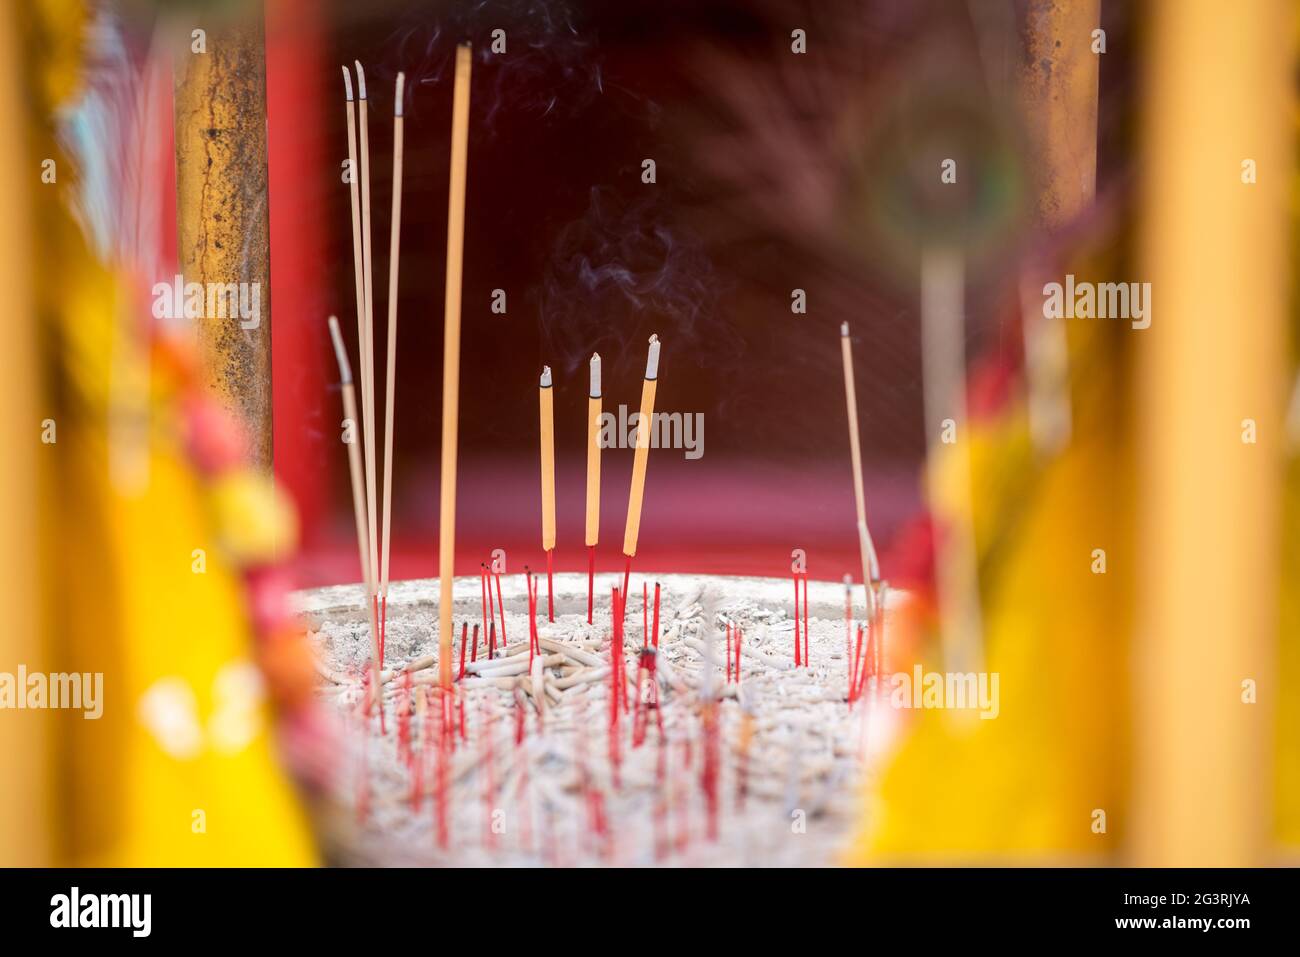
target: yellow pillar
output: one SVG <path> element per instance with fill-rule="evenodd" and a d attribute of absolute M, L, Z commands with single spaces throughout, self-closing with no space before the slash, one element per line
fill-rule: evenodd
<path fill-rule="evenodd" d="M 272 405 L 264 31 L 261 2 L 240 5 L 240 16 L 229 21 L 198 17 L 192 23 L 203 35 L 183 36 L 176 52 L 174 97 L 179 262 L 186 283 L 216 284 L 257 283 L 258 315 L 255 327 L 252 319 L 207 317 L 196 320 L 199 348 L 209 388 L 244 422 L 251 440 L 252 460 L 269 471 L 272 457 Z"/>
<path fill-rule="evenodd" d="M 1269 826 L 1271 702 L 1279 692 L 1274 679 L 1281 468 L 1280 428 L 1285 399 L 1288 191 L 1292 173 L 1290 90 L 1295 63 L 1290 3 L 1264 0 L 1240 9 L 1219 0 L 1163 0 L 1150 6 L 1143 113 L 1140 263 L 1133 280 L 1151 281 L 1151 327 L 1133 335 L 1138 371 L 1137 437 L 1140 557 L 1133 570 L 1138 609 L 1134 642 L 1135 776 L 1131 847 L 1132 863 L 1145 866 L 1241 866 L 1261 863 Z M 1256 682 L 1259 704 L 1243 703 L 1243 682 Z M 1258 182 L 1243 183 L 1243 162 L 1254 161 Z"/>
<path fill-rule="evenodd" d="M 31 288 L 31 189 L 57 189 L 40 183 L 40 159 L 29 155 L 24 99 L 29 84 L 21 69 L 24 59 L 19 41 L 16 8 L 6 7 L 0 14 L 0 142 L 6 142 L 14 175 L 0 194 L 0 283 L 10 320 L 6 322 L 4 392 L 0 407 L 0 447 L 5 450 L 4 466 L 0 471 L 0 605 L 6 609 L 6 626 L 0 630 L 0 669 L 14 674 L 22 663 L 32 672 L 45 670 L 38 536 L 39 456 L 57 447 L 41 444 L 42 420 L 52 411 L 41 407 L 37 323 Z M 48 866 L 51 862 L 46 824 L 50 798 L 46 752 L 50 712 L 6 710 L 0 716 L 0 827 L 0 866 Z"/>

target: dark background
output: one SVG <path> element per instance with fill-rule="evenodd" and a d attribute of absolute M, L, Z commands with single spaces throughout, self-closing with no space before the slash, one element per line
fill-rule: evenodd
<path fill-rule="evenodd" d="M 999 402 L 1006 370 L 1020 361 L 1016 265 L 1043 240 L 1028 227 L 1026 181 L 1011 83 L 1018 68 L 1017 3 L 904 2 L 781 4 L 633 1 L 620 3 L 325 4 L 320 61 L 301 87 L 320 117 L 320 175 L 314 176 L 321 310 L 337 313 L 351 343 L 356 337 L 349 194 L 338 174 L 347 149 L 340 64 L 363 61 L 370 86 L 376 352 L 383 359 L 386 332 L 393 78 L 400 68 L 407 76 L 394 480 L 394 577 L 435 575 L 451 58 L 458 39 L 474 40 L 462 327 L 458 571 L 471 572 L 493 546 L 508 548 L 512 571 L 540 562 L 536 381 L 544 363 L 555 369 L 560 568 L 586 568 L 582 542 L 587 358 L 594 349 L 604 358 L 605 409 L 637 408 L 648 335 L 664 341 L 657 410 L 704 413 L 704 458 L 687 462 L 679 449 L 652 452 L 637 568 L 788 574 L 790 548 L 807 548 L 814 577 L 837 578 L 858 566 L 838 327 L 852 324 L 869 518 L 891 575 L 891 546 L 922 514 L 919 468 L 923 458 L 916 250 L 933 239 L 960 242 L 967 252 L 967 348 L 972 388 Z M 276 353 L 277 468 L 285 428 L 325 481 L 323 507 L 305 514 L 303 576 L 311 583 L 356 578 L 345 456 L 335 441 L 338 400 L 324 334 L 308 366 L 325 370 L 325 382 L 297 376 L 298 360 Z M 1101 197 L 1124 188 L 1122 106 L 1128 99 L 1126 12 L 1106 3 L 1108 51 L 1102 62 L 1098 191 Z M 604 455 L 601 566 L 619 567 L 631 451 L 611 450 Z M 938 189 L 938 163 L 959 157 L 959 187 Z M 791 53 L 790 30 L 807 30 L 808 54 Z M 494 288 L 507 291 L 507 315 L 489 311 Z M 507 31 L 504 57 L 487 49 L 495 28 Z M 790 312 L 795 287 L 807 290 L 807 315 Z M 293 120 L 270 111 L 274 190 L 276 125 Z M 641 161 L 657 163 L 657 183 L 641 183 Z"/>

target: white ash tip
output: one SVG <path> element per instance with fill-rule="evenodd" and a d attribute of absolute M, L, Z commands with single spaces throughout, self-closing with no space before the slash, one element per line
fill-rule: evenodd
<path fill-rule="evenodd" d="M 540 378 L 540 386 L 543 388 L 551 387 L 552 383 L 552 374 L 550 366 L 544 366 Z"/>
<path fill-rule="evenodd" d="M 652 380 L 657 378 L 660 348 L 660 342 L 656 334 L 652 334 L 649 340 L 647 363 L 645 379 Z"/>
<path fill-rule="evenodd" d="M 598 353 L 593 353 L 590 362 L 590 384 L 589 397 L 599 397 L 601 394 L 601 360 Z"/>
<path fill-rule="evenodd" d="M 849 326 L 847 322 L 843 322 L 841 326 L 841 336 L 845 337 L 849 337 Z"/>
<path fill-rule="evenodd" d="M 399 117 L 404 116 L 404 72 L 398 72 L 396 79 L 394 105 L 394 116 Z"/>
<path fill-rule="evenodd" d="M 350 72 L 346 66 L 341 67 L 345 85 L 345 93 L 347 101 L 353 101 L 354 97 L 351 76 Z"/>
<path fill-rule="evenodd" d="M 328 326 L 336 357 L 337 363 L 339 367 L 341 383 L 345 385 L 352 383 L 352 373 L 346 351 L 342 339 L 337 318 L 331 315 L 328 319 Z"/>
<path fill-rule="evenodd" d="M 846 590 L 851 590 L 852 586 L 852 575 L 847 574 L 843 576 L 843 582 L 845 586 Z"/>
<path fill-rule="evenodd" d="M 359 61 L 354 61 L 357 73 L 358 85 L 358 98 L 362 100 L 367 99 L 367 93 L 365 76 L 363 68 Z"/>

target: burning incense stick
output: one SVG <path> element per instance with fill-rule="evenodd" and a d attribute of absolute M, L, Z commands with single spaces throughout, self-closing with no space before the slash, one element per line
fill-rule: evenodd
<path fill-rule="evenodd" d="M 393 184 L 390 241 L 388 308 L 388 338 L 385 389 L 383 499 L 382 540 L 382 557 L 380 569 L 381 629 L 386 631 L 386 603 L 388 594 L 391 520 L 392 458 L 394 421 L 395 365 L 397 329 L 397 305 L 404 140 L 404 74 L 399 72 L 396 79 L 394 105 Z"/>
<path fill-rule="evenodd" d="M 367 551 L 367 542 L 361 457 L 354 430 L 353 440 L 348 443 L 349 467 L 360 562 L 370 610 L 370 626 L 372 646 L 372 657 L 371 698 L 380 702 L 381 715 L 382 707 L 380 672 L 380 654 L 377 622 L 373 600 L 374 586 L 370 557 Z M 328 322 L 330 334 L 339 368 L 345 420 L 357 424 L 356 400 L 351 368 L 341 336 L 336 317 L 330 316 Z M 370 710 L 367 703 L 366 714 Z"/>
<path fill-rule="evenodd" d="M 471 50 L 467 44 L 457 47 L 454 80 L 448 219 L 448 230 L 444 330 L 443 407 L 441 455 L 440 546 L 439 574 L 440 580 L 440 677 L 444 689 L 451 686 L 451 662 L 455 525 L 461 299 L 471 64 Z"/>
<path fill-rule="evenodd" d="M 552 374 L 549 366 L 545 366 L 540 377 L 539 388 L 539 405 L 542 517 L 542 546 L 547 555 L 548 603 L 548 620 L 554 622 L 553 585 L 553 553 L 556 541 L 554 449 L 554 420 Z"/>
<path fill-rule="evenodd" d="M 590 379 L 588 413 L 588 442 L 586 498 L 585 544 L 588 548 L 589 576 L 588 624 L 593 621 L 595 552 L 599 536 L 600 468 L 600 419 L 602 411 L 601 374 L 601 361 L 598 353 L 593 353 L 590 363 Z"/>
<path fill-rule="evenodd" d="M 653 428 L 653 418 L 660 348 L 660 343 L 656 334 L 649 338 L 647 361 L 638 424 L 637 439 L 629 497 L 623 552 L 626 557 L 624 586 L 622 594 L 626 595 L 631 562 L 636 553 L 638 540 L 648 456 Z"/>
<path fill-rule="evenodd" d="M 367 301 L 368 281 L 365 274 L 365 250 L 369 240 L 363 240 L 363 217 L 361 212 L 360 185 L 361 178 L 357 149 L 357 108 L 354 98 L 351 73 L 345 65 L 342 70 L 345 85 L 348 161 L 349 165 L 350 195 L 359 358 L 362 378 L 362 413 L 368 410 L 367 387 L 367 369 L 370 365 L 367 349 Z M 371 524 L 367 497 L 363 494 L 363 513 L 369 549 L 367 561 L 371 566 L 367 599 L 372 605 L 377 598 L 372 586 L 375 580 L 373 539 L 370 535 Z M 364 477 L 365 473 L 367 422 L 360 418 L 354 419 L 356 429 L 361 435 Z M 366 96 L 362 87 L 361 96 Z"/>
<path fill-rule="evenodd" d="M 858 534 L 868 617 L 874 612 L 874 584 L 880 580 L 877 554 L 867 526 L 855 384 L 848 322 L 841 325 L 841 342 L 854 488 Z"/>
<path fill-rule="evenodd" d="M 359 180 L 362 253 L 363 257 L 364 315 L 363 341 L 360 346 L 361 355 L 362 411 L 365 422 L 363 431 L 367 516 L 372 582 L 379 580 L 378 517 L 376 469 L 374 368 L 373 280 L 370 217 L 370 171 L 368 125 L 368 98 L 364 71 L 359 61 L 354 61 L 357 73 L 358 147 L 360 164 L 353 179 Z M 377 605 L 377 593 L 371 598 Z"/>

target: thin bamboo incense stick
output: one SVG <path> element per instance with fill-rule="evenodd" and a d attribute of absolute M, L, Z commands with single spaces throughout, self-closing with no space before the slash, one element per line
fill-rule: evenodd
<path fill-rule="evenodd" d="M 461 298 L 471 65 L 471 50 L 467 44 L 457 48 L 454 79 L 448 219 L 448 232 L 444 323 L 443 411 L 442 420 L 440 512 L 440 677 L 443 688 L 450 688 L 454 567 Z"/>
<path fill-rule="evenodd" d="M 367 370 L 370 365 L 367 348 L 367 296 L 368 282 L 366 278 L 360 193 L 360 173 L 357 150 L 357 108 L 354 98 L 351 73 L 345 65 L 342 69 L 345 87 L 352 236 L 359 355 L 362 379 L 362 409 L 363 415 L 368 407 L 366 392 Z M 372 605 L 376 603 L 373 537 L 369 535 L 372 528 L 368 508 L 364 515 L 369 546 L 368 559 L 371 573 L 368 577 L 367 601 Z M 358 417 L 355 421 L 356 430 L 361 434 L 363 465 L 363 477 L 365 472 L 367 422 Z M 363 493 L 363 509 L 368 501 Z M 379 653 L 382 659 L 382 644 Z"/>
<path fill-rule="evenodd" d="M 549 366 L 544 366 L 539 383 L 539 406 L 542 518 L 542 546 L 547 556 L 548 602 L 548 620 L 554 622 L 553 585 L 553 554 L 556 542 L 555 486 L 554 457 L 554 416 L 552 372 Z"/>
<path fill-rule="evenodd" d="M 367 542 L 361 456 L 354 430 L 352 441 L 348 442 L 349 467 L 360 562 L 368 599 L 373 595 L 374 583 L 371 574 L 372 565 L 367 550 Z M 345 420 L 357 424 L 356 400 L 351 368 L 341 336 L 336 317 L 330 316 L 328 322 L 329 330 L 339 368 Z M 368 600 L 372 649 L 372 700 L 381 701 L 380 707 L 382 711 L 378 630 L 373 601 Z"/>
<path fill-rule="evenodd" d="M 588 624 L 593 622 L 595 553 L 599 535 L 600 483 L 600 420 L 602 409 L 601 374 L 601 361 L 598 353 L 593 353 L 590 362 L 590 383 L 589 387 L 585 543 L 588 549 L 589 579 Z"/>
<path fill-rule="evenodd" d="M 379 581 L 378 518 L 376 470 L 374 367 L 373 280 L 370 217 L 370 171 L 368 127 L 368 98 L 364 71 L 359 61 L 354 61 L 357 73 L 358 145 L 360 163 L 357 176 L 359 180 L 365 321 L 361 356 L 362 414 L 365 420 L 363 448 L 364 452 L 367 513 L 372 583 Z M 371 599 L 377 605 L 377 592 Z"/>
<path fill-rule="evenodd" d="M 841 325 L 841 342 L 854 488 L 857 525 L 862 566 L 868 618 L 872 615 L 874 608 L 874 587 L 880 576 L 877 554 L 866 521 L 865 500 L 855 384 L 848 322 Z"/>
<path fill-rule="evenodd" d="M 644 379 L 628 507 L 623 552 L 626 557 L 625 576 L 623 593 L 625 597 L 632 558 L 636 555 L 644 492 L 644 487 L 653 427 L 653 417 L 660 349 L 660 343 L 656 334 L 649 338 L 646 370 Z"/>
<path fill-rule="evenodd" d="M 392 459 L 394 420 L 395 366 L 397 327 L 397 307 L 404 138 L 404 74 L 399 72 L 396 79 L 394 105 L 393 184 L 390 239 L 388 305 L 388 338 L 385 388 L 382 547 L 382 557 L 380 569 L 381 626 L 386 632 L 386 602 L 388 593 L 391 519 Z"/>

